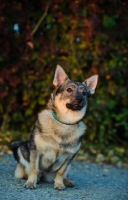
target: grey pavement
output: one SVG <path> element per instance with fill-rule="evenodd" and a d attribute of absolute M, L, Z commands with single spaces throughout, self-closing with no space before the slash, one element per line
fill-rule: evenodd
<path fill-rule="evenodd" d="M 128 200 L 128 169 L 121 169 L 114 167 L 110 165 L 104 165 L 93 163 L 82 162 L 76 161 L 73 162 L 69 177 L 75 182 L 75 186 L 72 188 L 67 188 L 61 191 L 55 190 L 52 183 L 44 183 L 38 184 L 36 189 L 32 190 L 27 189 L 23 188 L 25 180 L 16 180 L 14 177 L 14 172 L 16 163 L 14 160 L 12 155 L 8 154 L 4 154 L 0 159 L 0 200 L 58 200 L 114 200 Z"/>

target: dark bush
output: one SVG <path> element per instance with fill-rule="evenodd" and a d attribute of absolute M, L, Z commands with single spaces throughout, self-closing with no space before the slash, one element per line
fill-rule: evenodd
<path fill-rule="evenodd" d="M 128 53 L 128 28 L 127 24 L 128 20 L 128 3 L 125 1 L 99 0 L 84 1 L 58 0 L 48 1 L 44 0 L 38 1 L 33 0 L 29 1 L 12 1 L 3 1 L 0 5 L 0 96 L 0 118 L 1 130 L 12 130 L 19 131 L 25 134 L 31 131 L 39 111 L 44 108 L 48 99 L 49 95 L 53 88 L 52 83 L 55 68 L 57 63 L 62 65 L 70 78 L 80 81 L 84 80 L 90 76 L 97 73 L 99 74 L 99 83 L 95 95 L 90 98 L 90 113 L 85 121 L 88 127 L 85 139 L 94 142 L 108 144 L 116 144 L 125 143 L 128 137 L 128 98 L 127 94 L 128 84 Z"/>

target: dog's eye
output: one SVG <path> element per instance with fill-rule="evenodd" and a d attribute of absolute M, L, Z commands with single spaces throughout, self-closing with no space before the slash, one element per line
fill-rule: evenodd
<path fill-rule="evenodd" d="M 71 88 L 67 88 L 67 92 L 70 92 L 68 93 L 72 92 L 72 89 Z"/>
<path fill-rule="evenodd" d="M 84 97 L 87 93 L 86 91 L 85 91 L 81 93 L 83 94 Z"/>

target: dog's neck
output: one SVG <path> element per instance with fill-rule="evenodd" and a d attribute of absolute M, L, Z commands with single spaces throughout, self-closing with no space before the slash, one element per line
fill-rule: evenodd
<path fill-rule="evenodd" d="M 86 107 L 81 108 L 83 109 L 77 111 L 73 111 L 69 109 L 60 109 L 62 108 L 58 109 L 57 107 L 56 112 L 56 117 L 58 120 L 59 121 L 63 123 L 63 124 L 67 124 L 72 125 L 70 124 L 75 124 L 82 120 L 85 115 L 86 109 Z"/>
<path fill-rule="evenodd" d="M 52 115 L 55 120 L 62 124 L 69 125 L 76 125 L 79 121 L 75 123 L 66 123 L 62 121 L 61 122 L 54 111 L 52 111 Z"/>
<path fill-rule="evenodd" d="M 56 97 L 56 102 L 57 103 L 53 102 L 52 98 L 49 99 L 47 106 L 47 108 L 53 111 L 54 111 L 54 112 L 56 116 L 56 117 L 53 118 L 56 119 L 54 118 L 59 119 L 56 121 L 59 121 L 63 123 L 64 124 L 75 124 L 82 120 L 86 113 L 86 111 L 87 107 L 85 106 L 80 110 L 74 111 L 70 109 L 66 108 L 66 106 L 59 100 L 58 99 L 57 101 L 58 97 Z"/>

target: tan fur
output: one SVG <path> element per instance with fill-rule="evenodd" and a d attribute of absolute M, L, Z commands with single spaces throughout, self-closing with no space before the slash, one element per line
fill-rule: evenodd
<path fill-rule="evenodd" d="M 54 180 L 55 181 L 54 188 L 57 189 L 55 188 L 60 189 L 64 189 L 65 187 L 63 180 L 63 176 L 65 171 L 67 167 L 67 163 L 68 164 L 66 161 L 58 171 L 57 170 L 56 176 Z"/>
<path fill-rule="evenodd" d="M 15 178 L 19 178 L 18 179 L 20 178 L 27 179 L 28 177 L 25 171 L 25 168 L 19 163 L 18 162 L 16 167 L 15 174 Z"/>
<path fill-rule="evenodd" d="M 77 123 L 75 122 L 79 121 L 79 119 L 83 118 L 84 115 L 86 110 L 86 106 L 81 109 L 82 110 L 75 112 L 77 111 L 73 111 L 66 108 L 66 103 L 69 103 L 70 101 L 70 99 L 64 100 L 65 99 L 61 99 L 61 95 L 57 95 L 57 97 L 55 97 L 55 103 L 56 111 L 58 115 L 58 118 L 61 120 L 63 120 L 63 122 L 68 123 Z"/>
<path fill-rule="evenodd" d="M 28 188 L 34 188 L 36 187 L 37 179 L 37 175 L 39 171 L 39 152 L 36 150 L 31 150 L 30 157 L 30 171 L 27 182 L 26 181 L 25 187 Z"/>

